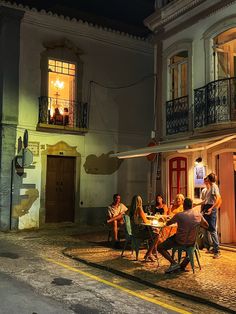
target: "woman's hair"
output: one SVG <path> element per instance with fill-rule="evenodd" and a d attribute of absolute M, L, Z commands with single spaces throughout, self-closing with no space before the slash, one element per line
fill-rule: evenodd
<path fill-rule="evenodd" d="M 118 194 L 114 194 L 113 196 L 113 200 L 114 202 L 119 195 L 120 197 L 120 194 L 116 193 Z"/>
<path fill-rule="evenodd" d="M 216 175 L 214 173 L 210 173 L 207 177 L 208 179 L 211 183 L 215 183 L 216 181 Z"/>
<path fill-rule="evenodd" d="M 162 198 L 162 203 L 165 204 L 165 201 L 162 195 L 161 194 L 157 194 L 156 197 L 156 206 L 159 204 L 157 200 L 158 197 Z"/>
<path fill-rule="evenodd" d="M 181 198 L 183 202 L 185 198 L 183 194 L 180 193 L 176 195 L 175 200 L 178 198 Z"/>
<path fill-rule="evenodd" d="M 140 195 L 134 195 L 132 199 L 129 213 L 131 219 L 134 216 L 135 212 L 138 207 L 142 207 L 142 199 Z"/>

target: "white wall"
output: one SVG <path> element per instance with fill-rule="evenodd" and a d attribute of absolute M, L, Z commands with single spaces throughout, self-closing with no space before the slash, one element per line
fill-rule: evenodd
<path fill-rule="evenodd" d="M 83 166 L 88 155 L 93 154 L 99 156 L 113 150 L 114 151 L 145 146 L 149 141 L 151 131 L 153 127 L 153 77 L 129 88 L 111 89 L 105 88 L 92 84 L 91 94 L 89 131 L 86 136 L 39 132 L 35 130 L 38 120 L 38 98 L 40 94 L 41 79 L 40 62 L 40 54 L 44 51 L 43 42 L 55 42 L 64 38 L 69 40 L 82 51 L 81 59 L 83 63 L 83 101 L 88 101 L 88 95 L 89 81 L 95 81 L 106 86 L 123 86 L 137 81 L 149 74 L 153 74 L 153 51 L 151 45 L 142 41 L 88 26 L 84 24 L 66 21 L 62 19 L 32 12 L 27 12 L 23 21 L 21 28 L 20 84 L 19 89 L 20 94 L 18 135 L 22 136 L 25 128 L 29 130 L 29 141 L 39 142 L 40 148 L 40 156 L 35 158 L 35 168 L 30 179 L 31 183 L 35 183 L 40 192 L 42 172 L 46 171 L 41 166 L 41 152 L 47 144 L 53 145 L 62 140 L 71 146 L 76 146 L 81 158 L 80 198 L 83 202 L 83 207 L 105 207 L 111 201 L 112 195 L 118 191 L 124 195 L 128 202 L 132 194 L 139 193 L 145 196 L 147 191 L 147 178 L 148 164 L 146 160 L 124 162 L 118 171 L 110 175 L 94 175 L 86 173 Z M 40 204 L 39 200 L 34 203 L 30 211 L 31 223 L 29 217 L 21 220 L 21 228 L 37 223 Z M 134 183 L 138 177 L 139 183 Z"/>

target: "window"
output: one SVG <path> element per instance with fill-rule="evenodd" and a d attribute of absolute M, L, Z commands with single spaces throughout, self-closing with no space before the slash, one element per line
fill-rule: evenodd
<path fill-rule="evenodd" d="M 174 200 L 176 194 L 181 193 L 185 196 L 187 195 L 187 159 L 183 157 L 177 157 L 169 160 L 169 185 L 170 201 Z"/>
<path fill-rule="evenodd" d="M 88 103 L 83 101 L 82 85 L 83 73 L 83 63 L 80 57 L 82 51 L 70 41 L 64 39 L 60 42 L 52 43 L 54 42 L 45 43 L 44 45 L 46 49 L 41 53 L 41 94 L 39 97 L 39 116 L 37 128 L 39 130 L 50 129 L 50 132 L 55 132 L 74 133 L 84 133 L 88 131 Z"/>
<path fill-rule="evenodd" d="M 48 94 L 49 100 L 48 105 L 49 123 L 59 125 L 67 125 L 72 123 L 73 117 L 73 105 L 75 101 L 76 64 L 52 59 L 48 59 Z"/>
<path fill-rule="evenodd" d="M 222 33 L 216 37 L 214 39 L 214 47 L 213 45 L 214 53 L 214 80 L 218 79 L 222 79 L 236 76 L 236 28 L 232 28 Z"/>
<path fill-rule="evenodd" d="M 188 76 L 188 53 L 187 51 L 183 51 L 179 53 L 170 58 L 169 68 L 170 76 L 170 99 L 174 99 L 182 97 L 187 95 L 188 93 L 188 86 L 187 82 Z"/>

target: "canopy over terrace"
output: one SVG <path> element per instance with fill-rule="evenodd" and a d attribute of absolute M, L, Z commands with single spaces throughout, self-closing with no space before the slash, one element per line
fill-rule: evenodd
<path fill-rule="evenodd" d="M 134 158 L 139 157 L 144 157 L 154 153 L 170 152 L 174 152 L 183 153 L 197 151 L 206 150 L 236 138 L 236 134 L 231 134 L 229 135 L 224 135 L 216 137 L 204 138 L 199 139 L 199 138 L 189 140 L 175 141 L 164 142 L 158 145 L 154 146 L 141 148 L 133 150 L 115 153 L 110 155 L 110 157 L 116 157 L 120 159 Z"/>

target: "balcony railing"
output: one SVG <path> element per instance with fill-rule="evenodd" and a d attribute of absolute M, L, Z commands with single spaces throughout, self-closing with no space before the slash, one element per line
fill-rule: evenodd
<path fill-rule="evenodd" d="M 169 101 L 166 102 L 166 134 L 169 135 L 175 134 L 181 132 L 185 132 L 189 130 L 189 113 L 188 96 L 185 96 Z"/>
<path fill-rule="evenodd" d="M 42 96 L 39 99 L 39 124 L 48 125 L 48 126 L 53 125 L 61 126 L 61 128 L 78 129 L 76 128 L 83 129 L 88 129 L 88 104 L 86 103 L 54 98 L 50 97 Z"/>
<path fill-rule="evenodd" d="M 236 120 L 236 79 L 235 77 L 229 78 L 213 81 L 202 87 L 194 90 L 194 128 L 198 128 L 217 123 L 222 122 L 226 122 Z"/>

